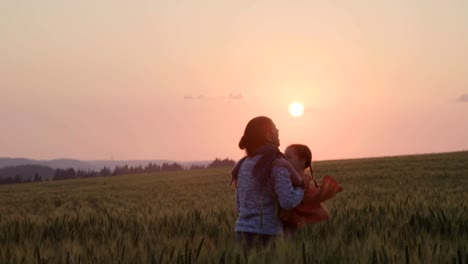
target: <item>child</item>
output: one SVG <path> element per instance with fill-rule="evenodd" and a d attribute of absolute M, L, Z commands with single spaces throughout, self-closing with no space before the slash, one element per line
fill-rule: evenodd
<path fill-rule="evenodd" d="M 304 200 L 295 208 L 291 210 L 281 210 L 280 215 L 283 224 L 283 228 L 286 233 L 292 233 L 307 223 L 316 223 L 329 220 L 331 218 L 329 213 L 323 202 L 331 198 L 337 193 L 342 191 L 343 189 L 338 183 L 329 176 L 325 176 L 322 181 L 322 184 L 319 186 L 313 177 L 312 162 L 312 154 L 309 148 L 305 145 L 298 144 L 294 144 L 287 147 L 285 151 L 285 155 L 290 164 L 275 164 L 286 166 L 291 173 L 292 174 L 299 174 L 303 181 L 304 191 Z M 304 173 L 309 168 L 311 175 Z M 293 178 L 298 175 L 293 175 L 292 178 Z M 313 180 L 313 184 L 309 183 Z"/>

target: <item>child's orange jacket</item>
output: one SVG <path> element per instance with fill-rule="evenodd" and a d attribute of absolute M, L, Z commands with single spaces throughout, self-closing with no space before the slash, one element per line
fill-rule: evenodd
<path fill-rule="evenodd" d="M 329 213 L 323 202 L 331 198 L 337 193 L 342 191 L 343 189 L 336 181 L 329 176 L 324 177 L 320 186 L 316 187 L 315 184 L 310 184 L 311 179 L 310 175 L 304 174 L 302 176 L 305 186 L 309 186 L 305 189 L 303 201 L 295 208 L 291 210 L 281 210 L 280 215 L 282 221 L 301 227 L 306 224 L 311 223 L 316 223 L 329 220 L 331 218 Z"/>

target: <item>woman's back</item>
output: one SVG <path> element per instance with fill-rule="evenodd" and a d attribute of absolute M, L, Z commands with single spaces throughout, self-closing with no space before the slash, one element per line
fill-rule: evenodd
<path fill-rule="evenodd" d="M 273 167 L 271 175 L 260 182 L 258 176 L 254 176 L 252 172 L 255 165 L 261 157 L 261 154 L 253 157 L 247 157 L 242 163 L 238 172 L 237 179 L 236 200 L 236 204 L 238 211 L 238 217 L 235 226 L 235 232 L 245 232 L 261 234 L 282 234 L 282 224 L 279 218 L 279 208 L 292 209 L 300 203 L 303 197 L 303 190 L 299 188 L 294 189 L 291 183 L 289 171 L 285 168 L 281 167 Z"/>

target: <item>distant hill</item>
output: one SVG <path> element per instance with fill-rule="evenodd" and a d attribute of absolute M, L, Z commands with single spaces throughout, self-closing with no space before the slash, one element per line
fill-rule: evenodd
<path fill-rule="evenodd" d="M 0 179 L 5 179 L 9 178 L 11 179 L 18 178 L 22 181 L 31 181 L 36 174 L 43 180 L 53 179 L 55 171 L 51 168 L 46 166 L 38 165 L 18 165 L 16 166 L 12 166 L 0 168 Z"/>
<path fill-rule="evenodd" d="M 28 164 L 39 164 L 39 161 L 30 159 L 22 158 L 0 158 L 0 168 L 11 166 L 25 165 Z"/>
<path fill-rule="evenodd" d="M 0 168 L 13 166 L 26 165 L 38 165 L 50 167 L 54 169 L 60 168 L 61 169 L 65 169 L 70 168 L 86 170 L 94 170 L 99 169 L 93 165 L 83 161 L 72 159 L 65 159 L 43 160 L 37 160 L 22 158 L 0 158 Z"/>
<path fill-rule="evenodd" d="M 95 160 L 85 161 L 73 159 L 65 159 L 43 160 L 38 160 L 22 158 L 4 158 L 0 157 L 0 168 L 13 166 L 26 165 L 40 165 L 50 167 L 54 169 L 62 169 L 73 168 L 76 170 L 99 170 L 105 167 L 110 168 L 111 170 L 118 166 L 128 165 L 129 166 L 145 166 L 151 163 L 155 164 L 160 165 L 164 163 L 172 163 L 176 162 L 185 167 L 189 167 L 192 165 L 201 165 L 205 166 L 211 163 L 213 160 L 201 161 L 182 161 L 160 160 Z"/>
<path fill-rule="evenodd" d="M 92 160 L 86 162 L 100 169 L 106 167 L 113 169 L 117 166 L 122 166 L 126 165 L 135 167 L 136 166 L 145 166 L 150 163 L 156 164 L 160 165 L 164 163 L 172 163 L 175 161 L 165 160 Z"/>

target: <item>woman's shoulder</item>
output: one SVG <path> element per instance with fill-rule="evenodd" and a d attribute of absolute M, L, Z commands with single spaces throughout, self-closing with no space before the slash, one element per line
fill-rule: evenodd
<path fill-rule="evenodd" d="M 290 178 L 290 173 L 288 169 L 286 167 L 280 166 L 274 166 L 272 169 L 272 175 L 274 176 L 280 177 L 282 176 Z"/>
<path fill-rule="evenodd" d="M 243 171 L 250 170 L 254 167 L 256 163 L 259 159 L 261 156 L 262 155 L 259 155 L 255 156 L 248 156 L 244 158 L 243 158 L 242 162 L 239 167 L 239 171 Z"/>
<path fill-rule="evenodd" d="M 273 167 L 283 167 L 288 168 L 290 165 L 289 161 L 283 157 L 280 157 L 276 158 L 273 162 Z"/>

